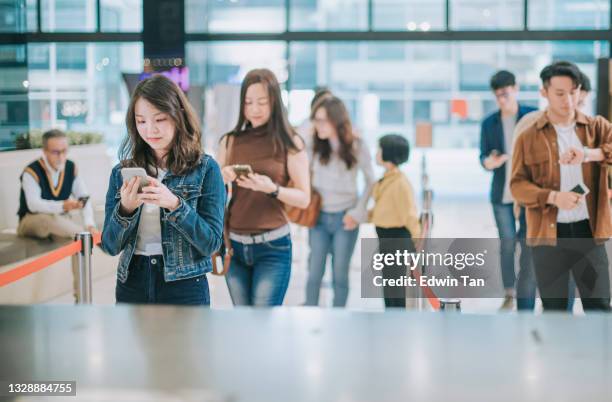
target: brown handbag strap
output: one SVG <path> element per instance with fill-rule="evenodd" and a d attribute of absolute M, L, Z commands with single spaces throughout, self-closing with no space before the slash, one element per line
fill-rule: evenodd
<path fill-rule="evenodd" d="M 223 234 L 224 243 L 226 248 L 226 255 L 233 251 L 232 250 L 231 241 L 229 235 L 229 229 L 230 213 L 231 207 L 233 200 L 233 183 L 228 183 L 228 194 L 231 188 L 231 196 L 225 209 L 224 223 Z M 226 145 L 226 152 L 225 159 L 226 165 L 230 158 L 230 153 L 233 153 L 234 140 L 234 136 L 229 133 Z"/>
<path fill-rule="evenodd" d="M 213 275 L 223 276 L 227 274 L 233 253 L 231 242 L 229 235 L 229 229 L 230 207 L 232 202 L 232 198 L 230 198 L 225 207 L 223 225 L 223 243 L 225 250 L 222 260 L 222 271 L 220 272 L 213 270 Z M 233 144 L 233 137 L 229 134 L 226 144 L 226 155 L 225 160 L 228 161 L 229 159 L 229 152 L 232 148 Z M 231 188 L 232 184 L 228 183 L 228 188 Z"/>

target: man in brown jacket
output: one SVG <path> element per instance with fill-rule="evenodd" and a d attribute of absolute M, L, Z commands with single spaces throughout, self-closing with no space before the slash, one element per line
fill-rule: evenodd
<path fill-rule="evenodd" d="M 527 208 L 527 244 L 533 247 L 533 262 L 544 310 L 565 310 L 567 305 L 569 275 L 571 271 L 580 292 L 584 310 L 610 310 L 609 262 L 603 242 L 612 235 L 612 223 L 607 195 L 607 165 L 612 162 L 612 125 L 602 117 L 588 117 L 576 110 L 580 93 L 580 73 L 576 66 L 566 62 L 551 64 L 543 69 L 540 75 L 543 85 L 541 93 L 548 101 L 548 108 L 544 114 L 518 137 L 514 149 L 512 164 L 511 192 L 515 199 Z"/>

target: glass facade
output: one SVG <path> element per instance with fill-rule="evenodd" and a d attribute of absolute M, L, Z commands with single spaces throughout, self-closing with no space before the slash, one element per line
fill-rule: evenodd
<path fill-rule="evenodd" d="M 542 67 L 553 60 L 566 59 L 577 63 L 596 85 L 596 59 L 609 56 L 609 41 L 547 41 L 339 40 L 334 36 L 346 32 L 359 33 L 461 31 L 522 31 L 526 12 L 529 30 L 610 30 L 610 0 L 528 0 L 526 10 L 524 0 L 448 0 L 429 0 L 265 0 L 213 1 L 185 0 L 185 29 L 192 38 L 186 45 L 186 58 L 191 81 L 188 95 L 202 118 L 206 134 L 214 138 L 234 121 L 236 116 L 225 117 L 222 124 L 216 123 L 222 108 L 216 106 L 223 97 L 233 93 L 248 70 L 262 66 L 274 70 L 281 83 L 291 122 L 297 125 L 307 118 L 310 99 L 316 86 L 328 86 L 346 102 L 357 130 L 371 143 L 384 132 L 401 132 L 412 138 L 416 122 L 431 121 L 434 127 L 435 148 L 476 148 L 479 138 L 479 122 L 496 107 L 488 86 L 489 75 L 502 68 L 515 72 L 521 87 L 520 101 L 533 105 L 540 105 L 538 72 Z M 141 42 L 48 42 L 48 40 L 20 45 L 1 45 L 0 106 L 1 142 L 8 149 L 17 132 L 33 128 L 55 127 L 103 132 L 109 146 L 116 147 L 125 130 L 123 120 L 128 97 L 125 75 L 142 73 L 143 47 Z M 0 33 L 129 33 L 142 31 L 143 0 L 0 0 Z M 200 40 L 197 35 L 244 33 L 278 35 L 277 39 L 247 40 Z M 293 39 L 285 34 L 320 34 L 312 40 Z M 593 95 L 588 107 L 593 111 L 595 99 Z"/>
<path fill-rule="evenodd" d="M 29 44 L 27 49 L 28 53 L 28 67 L 30 118 L 30 128 L 46 129 L 56 127 L 68 130 L 103 133 L 107 144 L 113 148 L 117 147 L 125 132 L 125 124 L 124 120 L 129 100 L 123 74 L 140 73 L 143 67 L 142 47 L 141 43 L 108 44 L 56 43 L 48 44 Z"/>

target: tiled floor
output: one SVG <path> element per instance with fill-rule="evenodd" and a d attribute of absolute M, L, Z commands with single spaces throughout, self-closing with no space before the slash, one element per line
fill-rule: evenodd
<path fill-rule="evenodd" d="M 431 237 L 444 238 L 468 237 L 477 238 L 496 238 L 497 234 L 490 205 L 486 199 L 456 198 L 434 200 L 434 228 Z M 304 292 L 307 275 L 306 263 L 308 254 L 307 229 L 295 227 L 293 235 L 294 245 L 294 259 L 291 279 L 284 305 L 297 306 L 304 302 Z M 355 310 L 383 311 L 383 301 L 379 299 L 366 299 L 360 297 L 360 246 L 358 242 L 351 264 L 350 273 L 350 290 L 347 308 Z M 211 292 L 212 307 L 220 309 L 233 308 L 224 278 L 216 276 L 208 275 Z M 112 304 L 116 301 L 114 297 L 115 281 L 114 274 L 98 279 L 94 284 L 93 290 L 94 304 Z M 483 313 L 495 312 L 501 303 L 501 299 L 463 299 L 461 309 L 465 312 Z M 320 297 L 320 306 L 331 306 L 332 297 L 330 269 L 326 270 Z M 374 238 L 375 234 L 373 226 L 362 224 L 360 238 Z M 54 303 L 72 303 L 72 295 L 66 295 L 50 301 Z M 576 309 L 581 310 L 579 300 Z M 94 257 L 94 268 L 96 262 Z"/>

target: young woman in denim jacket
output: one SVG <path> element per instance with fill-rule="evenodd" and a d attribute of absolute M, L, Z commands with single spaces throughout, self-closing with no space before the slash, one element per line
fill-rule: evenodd
<path fill-rule="evenodd" d="M 119 261 L 116 299 L 118 303 L 143 303 L 209 305 L 210 299 L 206 273 L 212 270 L 210 255 L 221 246 L 225 195 L 222 175 L 216 162 L 202 151 L 200 126 L 196 115 L 179 87 L 166 77 L 157 75 L 140 82 L 134 91 L 126 117 L 128 135 L 120 148 L 120 163 L 113 168 L 106 198 L 105 219 L 102 237 L 102 249 L 113 256 L 122 253 Z M 121 169 L 125 167 L 143 167 L 147 172 L 149 184 L 138 192 L 141 179 L 136 177 L 128 182 L 122 180 Z"/>
<path fill-rule="evenodd" d="M 312 165 L 312 186 L 322 197 L 322 209 L 315 227 L 309 229 L 309 238 L 310 252 L 308 262 L 308 275 L 305 305 L 314 306 L 319 305 L 319 293 L 326 266 L 327 255 L 332 254 L 333 289 L 334 293 L 333 307 L 345 307 L 349 291 L 349 270 L 350 262 L 359 233 L 359 224 L 367 221 L 367 204 L 370 192 L 375 182 L 370 153 L 366 145 L 353 131 L 348 112 L 343 102 L 338 98 L 330 94 L 319 99 L 312 107 L 311 118 L 314 128 L 313 133 L 305 138 Z M 357 177 L 360 170 L 364 174 L 364 190 L 359 195 Z"/>
<path fill-rule="evenodd" d="M 229 210 L 229 230 L 233 253 L 230 266 L 226 278 L 231 298 L 235 305 L 273 306 L 282 304 L 289 282 L 291 270 L 292 248 L 289 225 L 283 208 L 284 204 L 304 208 L 308 206 L 310 198 L 308 164 L 308 159 L 303 142 L 289 124 L 282 102 L 279 84 L 273 73 L 265 68 L 249 71 L 242 84 L 240 102 L 240 112 L 235 129 L 223 137 L 219 149 L 218 158 L 225 182 L 232 186 L 232 197 Z M 238 178 L 233 165 L 249 165 L 253 173 Z"/>

